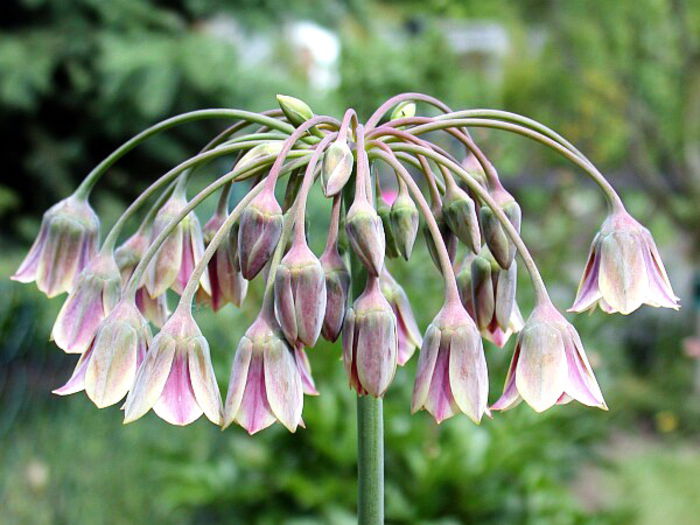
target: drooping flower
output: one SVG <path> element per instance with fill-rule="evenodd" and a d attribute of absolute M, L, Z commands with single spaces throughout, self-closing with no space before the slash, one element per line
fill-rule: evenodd
<path fill-rule="evenodd" d="M 197 263 L 202 257 L 204 250 L 204 245 L 202 232 L 198 218 L 194 212 L 190 212 L 179 222 L 175 228 L 167 237 L 159 248 L 147 271 L 146 287 L 151 297 L 158 297 L 171 288 L 178 294 L 182 293 Z M 153 223 L 152 235 L 153 242 L 160 234 L 184 209 L 188 205 L 184 192 L 177 189 L 158 212 Z M 208 272 L 204 272 L 200 281 L 202 288 L 209 294 L 211 293 Z"/>
<path fill-rule="evenodd" d="M 324 194 L 328 197 L 335 196 L 342 190 L 352 174 L 352 170 L 354 163 L 352 152 L 347 144 L 345 140 L 338 139 L 330 145 L 324 155 L 321 172 Z"/>
<path fill-rule="evenodd" d="M 565 404 L 574 399 L 585 405 L 608 409 L 587 358 L 580 338 L 576 330 L 556 309 L 549 301 L 536 306 L 519 335 L 506 379 L 503 394 L 491 408 L 495 410 L 506 410 L 515 406 L 523 399 L 537 412 L 541 412 L 557 404 Z"/>
<path fill-rule="evenodd" d="M 343 328 L 342 344 L 344 365 L 349 378 L 350 386 L 361 395 L 383 396 L 394 377 L 397 365 L 398 351 L 397 321 L 391 306 L 381 292 L 378 278 L 370 275 L 367 281 L 366 288 L 347 312 Z"/>
<path fill-rule="evenodd" d="M 619 312 L 626 315 L 632 312 L 644 304 L 656 307 L 679 308 L 678 297 L 674 294 L 659 253 L 650 232 L 632 217 L 622 208 L 611 213 L 603 224 L 593 241 L 588 260 L 574 303 L 570 311 L 581 312 L 598 306 L 607 313 Z"/>
<path fill-rule="evenodd" d="M 39 233 L 30 250 L 12 279 L 23 283 L 36 282 L 38 289 L 49 297 L 53 297 L 61 293 L 71 291 L 78 275 L 96 254 L 99 234 L 99 219 L 86 200 L 74 195 L 59 202 L 46 211 L 43 217 Z"/>
<path fill-rule="evenodd" d="M 238 242 L 238 254 L 242 273 L 244 278 L 251 280 L 260 272 L 270 258 L 281 236 L 283 221 L 282 210 L 272 191 L 266 188 L 255 197 L 242 212 L 239 223 Z"/>
<path fill-rule="evenodd" d="M 160 418 L 174 425 L 187 425 L 196 420 L 203 414 L 215 424 L 222 424 L 222 402 L 210 357 L 209 345 L 196 323 L 188 306 L 180 306 L 163 326 L 161 330 L 155 337 L 144 360 L 138 368 L 133 387 L 126 398 L 124 423 L 135 421 L 152 409 Z"/>
<path fill-rule="evenodd" d="M 398 365 L 403 366 L 409 361 L 417 348 L 421 346 L 422 342 L 421 334 L 419 330 L 408 298 L 404 290 L 385 267 L 380 277 L 380 284 L 382 293 L 391 306 L 397 321 L 397 334 L 398 354 L 397 359 Z"/>
<path fill-rule="evenodd" d="M 446 222 L 450 229 L 459 239 L 463 243 L 476 254 L 481 246 L 481 235 L 478 222 L 475 203 L 465 191 L 464 191 L 453 182 L 448 185 L 443 202 L 443 214 Z"/>
<path fill-rule="evenodd" d="M 248 282 L 241 273 L 238 258 L 238 223 L 231 228 L 228 238 L 221 243 L 208 263 L 209 276 L 211 286 L 210 305 L 215 312 L 228 303 L 240 306 L 247 292 Z M 205 225 L 203 231 L 205 244 L 209 244 L 216 233 L 226 220 L 226 215 L 217 211 Z"/>
<path fill-rule="evenodd" d="M 232 367 L 224 409 L 223 428 L 236 421 L 252 435 L 278 421 L 291 432 L 295 432 L 298 426 L 303 426 L 302 417 L 304 385 L 298 362 L 292 349 L 281 332 L 272 314 L 270 306 L 264 305 L 263 310 L 256 320 L 249 328 L 239 343 Z"/>
<path fill-rule="evenodd" d="M 421 409 L 427 410 L 438 423 L 462 411 L 475 422 L 479 423 L 484 414 L 488 414 L 488 373 L 481 340 L 476 325 L 462 305 L 458 302 L 450 302 L 442 308 L 426 331 L 420 353 L 411 409 L 413 413 Z"/>
<path fill-rule="evenodd" d="M 53 391 L 59 395 L 67 395 L 84 390 L 98 408 L 103 408 L 117 403 L 125 397 L 133 384 L 138 366 L 142 363 L 152 339 L 151 332 L 148 323 L 138 310 L 133 302 L 122 299 L 98 327 L 96 334 L 88 350 L 81 356 L 71 377 L 66 384 Z"/>
<path fill-rule="evenodd" d="M 69 353 L 84 353 L 89 347 L 93 339 L 98 326 L 119 300 L 121 277 L 112 252 L 101 252 L 96 255 L 79 275 L 74 288 L 68 296 L 61 309 L 54 324 L 51 334 L 51 338 L 58 347 Z"/>
<path fill-rule="evenodd" d="M 115 259 L 121 274 L 122 286 L 126 285 L 144 254 L 150 241 L 150 232 L 140 229 L 115 250 Z M 146 319 L 158 327 L 162 326 L 170 315 L 167 300 L 167 293 L 154 298 L 147 291 L 145 285 L 140 285 L 135 294 L 135 304 Z"/>
<path fill-rule="evenodd" d="M 402 183 L 399 188 L 399 192 L 391 207 L 390 218 L 397 251 L 405 260 L 409 259 L 411 255 L 419 227 L 419 213 L 416 205 L 410 197 L 407 190 L 406 185 Z"/>
<path fill-rule="evenodd" d="M 327 246 L 320 259 L 325 274 L 326 306 L 321 333 L 325 339 L 332 342 L 336 341 L 341 331 L 346 313 L 350 281 L 350 274 L 345 262 L 338 252 L 337 243 L 333 242 Z"/>
<path fill-rule="evenodd" d="M 326 295 L 324 271 L 320 261 L 309 248 L 305 240 L 295 240 L 290 249 L 282 259 L 275 274 L 274 289 L 274 306 L 276 318 L 285 336 L 292 346 L 298 343 L 311 347 L 315 344 L 320 334 L 326 310 Z"/>
<path fill-rule="evenodd" d="M 487 206 L 482 206 L 479 211 L 479 219 L 484 239 L 495 259 L 502 268 L 508 269 L 513 261 L 516 253 L 515 243 L 513 243 L 500 222 L 491 208 Z M 492 192 L 492 196 L 516 231 L 520 232 L 522 213 L 521 209 L 517 202 L 502 188 L 498 191 Z"/>
<path fill-rule="evenodd" d="M 362 196 L 354 200 L 346 216 L 346 230 L 352 249 L 372 276 L 378 276 L 384 264 L 386 241 L 382 220 L 373 206 Z"/>

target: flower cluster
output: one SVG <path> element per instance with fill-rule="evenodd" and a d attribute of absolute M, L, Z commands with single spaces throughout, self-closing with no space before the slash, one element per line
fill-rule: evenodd
<path fill-rule="evenodd" d="M 585 405 L 607 408 L 576 330 L 551 303 L 536 265 L 520 237 L 521 209 L 466 129 L 483 126 L 518 132 L 567 152 L 600 185 L 612 211 L 597 234 L 571 311 L 580 312 L 599 306 L 603 312 L 628 314 L 643 305 L 679 308 L 651 233 L 631 217 L 610 185 L 583 155 L 540 124 L 514 114 L 475 110 L 454 112 L 430 96 L 412 93 L 388 99 L 363 125 L 351 109 L 341 119 L 315 115 L 302 100 L 279 95 L 280 109 L 258 114 L 233 110 L 210 110 L 195 116 L 231 117 L 237 121 L 200 152 L 159 178 L 125 211 L 100 246 L 98 217 L 87 202 L 90 191 L 111 163 L 130 148 L 121 148 L 88 176 L 75 193 L 46 212 L 37 239 L 13 279 L 32 282 L 49 297 L 68 292 L 50 336 L 59 348 L 80 356 L 71 378 L 54 393 L 65 395 L 84 390 L 98 408 L 123 403 L 125 422 L 135 421 L 151 410 L 169 424 L 186 425 L 204 416 L 222 428 L 236 422 L 252 434 L 278 421 L 293 433 L 303 422 L 304 395 L 318 395 L 307 352 L 322 338 L 332 342 L 342 338 L 342 358 L 350 387 L 361 396 L 384 397 L 398 369 L 419 353 L 411 410 L 425 409 L 439 422 L 461 412 L 477 423 L 492 411 L 509 409 L 523 400 L 538 412 L 574 399 Z M 222 397 L 210 358 L 210 347 L 192 315 L 193 301 L 217 311 L 229 304 L 241 306 L 251 279 L 264 281 L 264 298 L 258 317 L 242 336 L 234 355 L 226 396 Z M 422 336 L 407 293 L 390 272 L 388 259 L 412 259 L 420 231 L 444 282 L 444 304 Z M 331 204 L 326 246 L 319 258 L 307 245 L 306 200 L 317 179 Z M 502 396 L 490 407 L 484 338 L 501 348 L 518 334 Z M 236 158 L 232 168 L 188 200 L 187 183 L 198 165 L 227 154 Z M 532 280 L 537 304 L 525 322 L 516 299 L 517 271 L 525 269 Z M 217 210 L 202 228 L 194 208 L 215 192 L 220 195 Z M 452 136 L 463 152 L 449 152 L 422 137 L 437 130 Z M 117 247 L 125 223 L 151 201 L 137 231 Z M 194 117 L 192 112 L 155 125 L 142 139 Z M 249 188 L 231 211 L 229 204 L 232 183 Z M 435 117 L 416 116 L 416 102 L 434 106 L 442 113 Z M 286 178 L 285 202 L 278 202 L 275 189 Z M 180 296 L 172 315 L 167 302 Z M 262 130 L 244 133 L 251 123 Z"/>

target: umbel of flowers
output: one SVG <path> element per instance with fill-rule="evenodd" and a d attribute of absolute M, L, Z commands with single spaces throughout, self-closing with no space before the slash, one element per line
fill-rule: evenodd
<path fill-rule="evenodd" d="M 48 296 L 68 294 L 50 335 L 63 352 L 80 355 L 72 375 L 55 393 L 62 395 L 83 391 L 99 408 L 123 403 L 125 422 L 135 421 L 152 409 L 163 421 L 185 426 L 203 415 L 222 428 L 237 423 L 253 434 L 278 421 L 292 432 L 302 425 L 303 395 L 317 395 L 307 352 L 321 338 L 342 341 L 342 359 L 350 386 L 359 396 L 384 397 L 398 369 L 419 352 L 411 411 L 426 410 L 439 422 L 461 412 L 477 423 L 487 414 L 525 402 L 538 412 L 572 400 L 603 409 L 607 407 L 577 332 L 552 303 L 536 265 L 521 237 L 521 209 L 469 132 L 473 128 L 490 128 L 522 135 L 553 149 L 574 163 L 598 184 L 610 209 L 593 243 L 571 311 L 580 312 L 599 306 L 604 312 L 628 314 L 643 305 L 679 308 L 651 233 L 631 217 L 609 182 L 581 152 L 547 126 L 517 114 L 491 110 L 454 111 L 431 96 L 409 92 L 389 99 L 363 124 L 351 108 L 342 117 L 316 116 L 302 100 L 279 95 L 279 109 L 258 113 L 227 109 L 194 111 L 162 121 L 123 144 L 90 173 L 73 194 L 46 211 L 38 236 L 13 279 L 34 283 Z M 148 138 L 175 125 L 215 117 L 232 123 L 200 151 L 151 183 L 124 212 L 100 244 L 99 219 L 87 202 L 94 186 L 119 158 Z M 210 346 L 191 315 L 194 302 L 217 311 L 229 303 L 240 307 L 251 279 L 264 280 L 265 292 L 258 317 L 240 338 L 224 397 L 210 361 Z M 417 242 L 424 242 L 444 283 L 444 303 L 422 334 L 407 296 L 386 265 L 387 258 L 410 260 Z M 482 342 L 486 338 L 501 347 L 518 334 L 502 394 L 489 406 L 488 373 Z M 329 202 L 328 230 L 324 252 L 318 257 L 307 244 L 307 199 L 318 182 Z M 197 168 L 222 157 L 231 158 L 232 167 L 194 196 L 188 196 L 188 184 Z M 528 272 L 537 302 L 525 321 L 516 300 L 517 270 Z M 219 198 L 214 215 L 202 226 L 195 209 L 214 194 Z M 383 192 L 376 165 L 395 175 L 397 193 Z M 425 137 L 449 136 L 459 148 L 451 152 Z M 230 209 L 232 184 L 244 189 L 242 198 Z M 124 230 L 134 216 L 141 217 L 139 228 L 130 234 Z M 284 202 L 277 201 L 276 189 L 285 186 Z M 417 114 L 417 103 L 425 107 L 427 117 Z M 168 305 L 168 296 L 180 296 L 176 305 Z"/>

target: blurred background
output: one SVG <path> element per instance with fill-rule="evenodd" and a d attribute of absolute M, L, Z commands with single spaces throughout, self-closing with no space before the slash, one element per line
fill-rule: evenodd
<path fill-rule="evenodd" d="M 317 112 L 340 116 L 351 105 L 366 118 L 384 99 L 403 91 L 421 91 L 441 98 L 455 108 L 498 107 L 540 119 L 572 140 L 609 176 L 635 216 L 653 231 L 684 309 L 678 314 L 646 307 L 625 318 L 594 313 L 575 318 L 610 407 L 608 414 L 573 404 L 536 415 L 524 405 L 477 426 L 460 416 L 437 426 L 426 414 L 408 415 L 415 360 L 399 372 L 386 400 L 387 517 L 390 524 L 524 524 L 531 525 L 700 523 L 700 321 L 700 205 L 700 2 L 696 0 L 531 0 L 311 1 L 295 0 L 110 0 L 10 0 L 0 16 L 0 222 L 0 492 L 0 522 L 4 525 L 241 524 L 342 525 L 355 523 L 355 410 L 335 345 L 321 344 L 309 354 L 321 396 L 305 400 L 305 429 L 292 436 L 277 425 L 252 438 L 236 427 L 222 432 L 204 420 L 184 429 L 168 426 L 152 414 L 124 428 L 118 407 L 97 411 L 82 393 L 62 400 L 49 393 L 68 378 L 75 363 L 46 340 L 62 298 L 47 301 L 34 287 L 8 281 L 31 243 L 44 209 L 70 192 L 93 166 L 139 129 L 179 112 L 206 107 L 273 108 L 277 92 L 306 99 Z M 589 245 L 604 216 L 603 200 L 583 174 L 539 145 L 495 131 L 474 134 L 523 208 L 525 234 L 560 309 L 571 304 Z M 140 189 L 204 144 L 226 124 L 207 122 L 172 129 L 129 154 L 101 181 L 91 200 L 108 226 Z M 219 381 L 226 380 L 236 342 L 257 312 L 260 290 L 255 286 L 241 311 L 228 306 L 216 317 L 204 310 L 196 313 L 211 344 Z M 422 245 L 409 265 L 394 261 L 391 269 L 407 290 L 422 330 L 439 309 L 441 284 Z M 486 348 L 492 379 L 492 402 L 500 392 L 513 342 L 504 349 Z M 528 281 L 523 279 L 517 296 L 526 313 L 532 302 Z M 320 227 L 311 232 L 312 248 L 319 252 L 326 236 Z M 223 165 L 203 169 L 194 184 L 205 184 Z M 310 205 L 310 213 L 328 213 L 320 197 Z M 207 203 L 199 217 L 206 221 L 214 203 Z"/>

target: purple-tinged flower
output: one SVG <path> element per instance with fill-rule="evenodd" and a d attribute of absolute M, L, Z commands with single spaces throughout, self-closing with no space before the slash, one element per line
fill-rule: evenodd
<path fill-rule="evenodd" d="M 182 293 L 197 263 L 202 257 L 204 250 L 203 236 L 198 218 L 194 212 L 190 212 L 177 225 L 174 230 L 167 237 L 159 248 L 147 271 L 146 287 L 151 297 L 157 297 L 163 294 L 171 287 L 178 295 Z M 158 212 L 154 220 L 151 238 L 153 242 L 160 234 L 184 209 L 187 205 L 187 201 L 183 192 L 176 191 Z M 202 288 L 209 294 L 211 290 L 207 271 L 200 280 Z"/>
<path fill-rule="evenodd" d="M 421 346 L 422 342 L 422 337 L 417 325 L 409 300 L 404 290 L 393 277 L 385 267 L 380 277 L 380 281 L 381 291 L 391 306 L 397 321 L 397 334 L 398 354 L 397 359 L 398 365 L 403 366 L 409 361 L 417 348 Z"/>
<path fill-rule="evenodd" d="M 352 249 L 366 268 L 369 274 L 373 276 L 378 276 L 384 264 L 386 244 L 382 220 L 372 205 L 364 198 L 356 198 L 348 211 L 346 218 L 346 229 Z"/>
<path fill-rule="evenodd" d="M 336 243 L 331 243 L 320 257 L 320 261 L 324 271 L 326 296 L 326 308 L 321 331 L 323 337 L 327 340 L 332 342 L 336 341 L 341 332 L 346 312 L 351 278 L 346 263 L 340 255 Z"/>
<path fill-rule="evenodd" d="M 233 363 L 224 410 L 223 428 L 234 422 L 238 423 L 252 435 L 279 421 L 291 432 L 295 432 L 298 426 L 303 426 L 302 417 L 304 384 L 294 352 L 283 336 L 270 312 L 265 312 L 270 308 L 264 304 L 263 311 L 249 328 L 239 343 Z"/>
<path fill-rule="evenodd" d="M 411 409 L 412 414 L 421 409 L 427 410 L 439 423 L 461 411 L 478 424 L 485 413 L 488 415 L 488 375 L 482 342 L 475 324 L 460 302 L 450 302 L 443 307 L 428 328 L 424 337 L 419 359 Z"/>
<path fill-rule="evenodd" d="M 242 275 L 238 261 L 238 225 L 234 224 L 228 238 L 221 243 L 208 263 L 209 276 L 211 286 L 210 305 L 215 312 L 228 303 L 240 306 L 247 292 L 248 282 Z M 216 233 L 226 220 L 225 214 L 216 212 L 204 227 L 203 232 L 205 244 L 209 244 Z"/>
<path fill-rule="evenodd" d="M 196 420 L 203 414 L 215 424 L 222 424 L 222 402 L 210 357 L 209 345 L 196 323 L 188 307 L 183 306 L 178 308 L 155 337 L 143 362 L 139 366 L 133 386 L 127 397 L 125 408 L 125 423 L 133 422 L 141 417 L 151 409 L 162 419 L 174 425 L 187 425 Z"/>
<path fill-rule="evenodd" d="M 495 319 L 485 328 L 480 331 L 480 335 L 500 348 L 504 347 L 512 335 L 521 331 L 524 325 L 524 320 L 521 312 L 517 304 L 515 304 L 512 311 L 510 320 L 505 327 L 501 327 Z"/>
<path fill-rule="evenodd" d="M 72 290 L 77 276 L 96 254 L 99 234 L 99 219 L 86 200 L 73 195 L 59 202 L 46 211 L 43 217 L 39 233 L 30 250 L 12 279 L 23 283 L 36 282 L 38 289 L 50 297 Z"/>
<path fill-rule="evenodd" d="M 302 344 L 308 347 L 313 347 L 320 334 L 326 310 L 326 295 L 324 271 L 320 261 L 309 248 L 305 240 L 293 242 L 291 248 L 282 259 L 275 274 L 274 289 L 274 309 L 277 320 L 283 333 L 291 345 Z"/>
<path fill-rule="evenodd" d="M 55 390 L 55 394 L 66 395 L 85 390 L 88 396 L 98 408 L 103 408 L 117 403 L 125 397 L 134 382 L 137 368 L 144 359 L 152 338 L 148 323 L 133 303 L 122 299 L 100 325 L 88 350 L 81 356 L 71 377 L 65 385 Z"/>
<path fill-rule="evenodd" d="M 238 242 L 238 254 L 242 273 L 244 278 L 251 280 L 260 272 L 270 258 L 280 238 L 283 224 L 282 210 L 272 191 L 266 188 L 252 200 L 242 212 L 239 223 Z"/>
<path fill-rule="evenodd" d="M 69 353 L 84 353 L 89 347 L 93 339 L 98 326 L 119 300 L 121 277 L 112 252 L 110 252 L 97 254 L 79 275 L 74 288 L 68 296 L 61 309 L 54 324 L 51 334 L 51 338 L 58 347 Z"/>
<path fill-rule="evenodd" d="M 369 275 L 366 288 L 347 312 L 343 328 L 343 359 L 350 385 L 359 395 L 383 396 L 394 377 L 397 365 L 398 351 L 397 321 L 391 306 L 381 292 L 378 278 Z"/>
<path fill-rule="evenodd" d="M 385 243 L 385 256 L 392 259 L 399 256 L 397 240 L 394 234 L 393 226 L 391 220 L 391 205 L 389 201 L 394 202 L 397 193 L 393 190 L 386 190 L 382 191 L 377 187 L 376 212 L 381 220 Z"/>
<path fill-rule="evenodd" d="M 139 230 L 115 250 L 115 259 L 121 274 L 122 286 L 126 285 L 144 254 L 150 241 L 150 234 L 145 231 Z M 140 312 L 144 315 L 146 319 L 158 327 L 162 326 L 170 315 L 166 293 L 152 299 L 145 286 L 140 286 L 135 293 L 135 303 Z"/>
<path fill-rule="evenodd" d="M 352 170 L 354 162 L 352 152 L 347 144 L 345 140 L 338 140 L 332 143 L 328 148 L 324 154 L 321 173 L 324 194 L 328 197 L 336 196 L 342 190 L 352 174 Z"/>
<path fill-rule="evenodd" d="M 524 399 L 536 412 L 541 412 L 557 404 L 565 404 L 574 399 L 585 405 L 607 409 L 606 405 L 585 353 L 579 336 L 576 330 L 556 309 L 550 302 L 537 305 L 519 335 L 506 379 L 503 393 L 499 400 L 491 407 L 495 410 L 508 410 Z"/>
<path fill-rule="evenodd" d="M 294 347 L 294 358 L 301 378 L 303 393 L 306 395 L 316 396 L 320 394 L 316 388 L 314 380 L 313 381 L 311 366 L 307 354 L 302 345 L 299 344 Z"/>
<path fill-rule="evenodd" d="M 627 315 L 644 304 L 656 307 L 679 308 L 678 297 L 674 294 L 659 253 L 650 232 L 621 208 L 608 216 L 592 243 L 588 261 L 573 305 L 568 311 L 581 312 L 594 308 L 597 304 L 606 313 L 618 312 Z"/>

